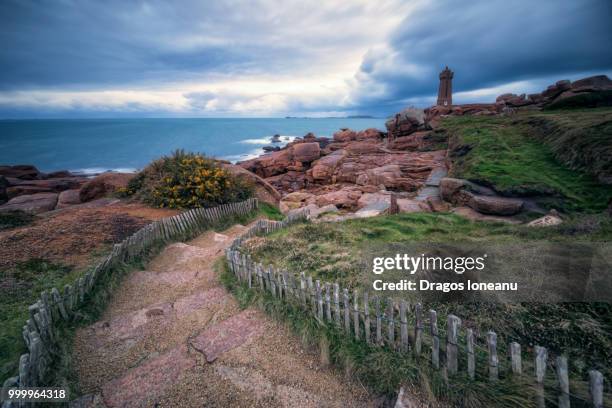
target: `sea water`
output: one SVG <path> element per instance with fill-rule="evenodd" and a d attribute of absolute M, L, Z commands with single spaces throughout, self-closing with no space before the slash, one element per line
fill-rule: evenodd
<path fill-rule="evenodd" d="M 142 168 L 152 160 L 178 149 L 197 152 L 235 162 L 263 154 L 262 146 L 271 145 L 270 138 L 277 133 L 281 136 L 281 146 L 296 137 L 301 137 L 310 132 L 318 136 L 330 136 L 342 127 L 360 130 L 373 127 L 384 130 L 384 119 L 368 118 L 242 118 L 236 119 L 214 118 L 166 118 L 148 119 L 63 119 L 41 120 L 0 120 L 0 165 L 33 164 L 43 171 L 68 170 L 84 173 L 97 173 L 108 170 L 123 171 L 134 171 Z"/>

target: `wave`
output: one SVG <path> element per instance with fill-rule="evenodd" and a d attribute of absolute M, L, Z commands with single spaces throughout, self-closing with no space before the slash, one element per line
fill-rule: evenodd
<path fill-rule="evenodd" d="M 272 143 L 271 138 L 272 137 L 265 137 L 263 138 L 249 139 L 245 139 L 238 142 L 238 143 L 242 144 L 263 145 L 267 145 Z M 281 134 L 280 139 L 281 143 L 287 143 L 292 141 L 298 136 L 282 135 Z"/>
<path fill-rule="evenodd" d="M 84 168 L 68 170 L 73 174 L 78 175 L 84 175 L 86 176 L 95 175 L 107 172 L 126 173 L 135 173 L 139 170 L 135 168 L 112 168 L 94 167 L 89 168 Z"/>

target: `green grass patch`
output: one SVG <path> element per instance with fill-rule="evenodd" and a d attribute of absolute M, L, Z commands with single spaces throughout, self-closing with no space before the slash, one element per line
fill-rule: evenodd
<path fill-rule="evenodd" d="M 37 217 L 33 215 L 22 211 L 8 211 L 4 212 L 0 212 L 0 230 L 9 229 L 24 226 L 29 224 L 33 222 Z"/>
<path fill-rule="evenodd" d="M 15 375 L 18 365 L 19 356 L 27 351 L 22 336 L 22 328 L 28 318 L 28 306 L 34 302 L 43 290 L 49 290 L 54 287 L 61 288 L 66 284 L 71 283 L 80 276 L 83 271 L 76 270 L 70 267 L 38 258 L 32 258 L 27 261 L 20 263 L 14 268 L 0 272 L 0 380 L 4 381 L 8 377 Z"/>
<path fill-rule="evenodd" d="M 276 207 L 264 202 L 260 202 L 259 205 L 259 211 L 261 215 L 268 219 L 273 220 L 279 221 L 283 219 L 285 217 L 284 216 L 277 207 Z"/>
<path fill-rule="evenodd" d="M 532 196 L 536 202 L 546 208 L 554 208 L 567 212 L 599 212 L 606 208 L 612 197 L 612 186 L 602 184 L 592 175 L 577 169 L 573 170 L 559 160 L 563 153 L 570 156 L 571 149 L 582 151 L 571 142 L 574 138 L 563 141 L 564 149 L 550 147 L 556 138 L 549 140 L 534 135 L 542 133 L 529 124 L 544 114 L 531 115 L 524 115 L 517 118 L 499 117 L 478 117 L 472 116 L 445 118 L 442 124 L 451 136 L 449 143 L 452 166 L 450 176 L 459 178 L 463 178 L 492 187 L 501 194 L 511 196 Z M 601 134 L 594 125 L 592 136 L 585 144 L 595 147 Z"/>
<path fill-rule="evenodd" d="M 453 214 L 433 213 L 414 213 L 349 220 L 337 223 L 297 224 L 275 232 L 253 245 L 249 251 L 254 261 L 284 269 L 296 274 L 303 272 L 323 281 L 336 282 L 348 289 L 369 287 L 371 275 L 363 261 L 363 253 L 372 248 L 388 248 L 390 244 L 430 243 L 483 244 L 527 244 L 531 241 L 567 243 L 608 242 L 612 239 L 612 218 L 605 216 L 586 215 L 573 217 L 557 227 L 538 228 L 500 223 L 471 221 Z M 481 334 L 493 328 L 499 336 L 500 355 L 504 355 L 506 345 L 515 340 L 527 348 L 537 344 L 544 344 L 554 352 L 569 353 L 573 371 L 586 376 L 585 370 L 595 367 L 612 376 L 606 365 L 612 358 L 612 306 L 605 303 L 505 304 L 424 298 L 418 300 L 424 304 L 424 310 L 433 309 L 438 312 L 440 322 L 444 322 L 447 314 L 452 313 L 464 318 L 464 326 L 478 328 Z M 395 298 L 401 295 L 389 294 Z M 587 345 L 584 338 L 590 339 Z"/>

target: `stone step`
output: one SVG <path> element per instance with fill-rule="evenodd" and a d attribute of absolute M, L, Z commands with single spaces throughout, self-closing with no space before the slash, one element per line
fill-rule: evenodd
<path fill-rule="evenodd" d="M 241 345 L 251 339 L 259 337 L 264 331 L 262 325 L 262 320 L 258 317 L 259 313 L 254 310 L 247 309 L 227 319 L 216 325 L 206 329 L 191 341 L 191 345 L 198 351 L 203 353 L 209 363 L 215 361 L 220 355 Z"/>

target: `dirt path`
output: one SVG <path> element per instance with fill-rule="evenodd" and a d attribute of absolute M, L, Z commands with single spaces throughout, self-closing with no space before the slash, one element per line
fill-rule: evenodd
<path fill-rule="evenodd" d="M 184 407 L 318 407 L 375 406 L 376 402 L 360 385 L 349 381 L 332 369 L 320 369 L 317 356 L 303 348 L 300 341 L 281 325 L 254 309 L 239 310 L 235 300 L 221 285 L 212 269 L 215 259 L 222 255 L 225 247 L 247 227 L 236 225 L 220 234 L 208 232 L 186 244 L 172 244 L 150 263 L 146 271 L 133 272 L 116 293 L 102 320 L 77 332 L 73 356 L 84 396 L 78 406 L 123 407 L 179 406 Z"/>

